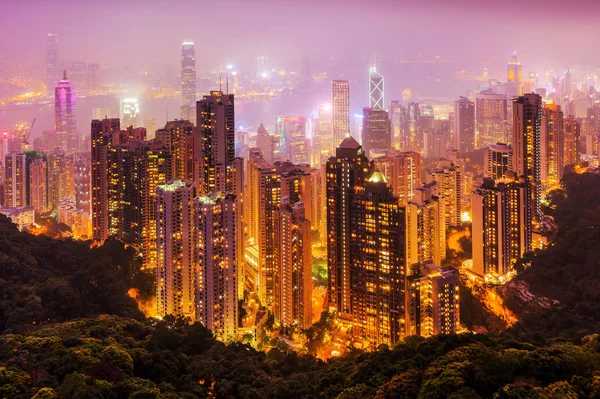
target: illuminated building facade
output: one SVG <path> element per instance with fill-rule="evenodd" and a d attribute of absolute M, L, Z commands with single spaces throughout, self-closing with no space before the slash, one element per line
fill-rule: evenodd
<path fill-rule="evenodd" d="M 26 161 L 25 154 L 18 152 L 9 152 L 4 159 L 4 185 L 5 190 L 4 201 L 4 206 L 8 208 L 26 207 Z"/>
<path fill-rule="evenodd" d="M 184 41 L 182 45 L 181 58 L 181 119 L 195 122 L 195 113 L 193 112 L 196 106 L 196 57 L 194 43 L 191 41 Z"/>
<path fill-rule="evenodd" d="M 76 201 L 76 208 L 80 209 L 89 214 L 91 211 L 91 189 L 90 182 L 91 184 L 90 167 L 91 165 L 89 157 L 83 156 L 76 160 L 73 165 L 74 194 Z"/>
<path fill-rule="evenodd" d="M 224 94 L 220 91 L 211 91 L 209 95 L 197 102 L 197 130 L 199 134 L 199 176 L 197 189 L 201 195 L 206 195 L 213 191 L 232 192 L 233 183 L 232 170 L 235 155 L 234 94 Z"/>
<path fill-rule="evenodd" d="M 237 336 L 238 314 L 238 297 L 237 293 L 238 277 L 238 241 L 240 234 L 238 227 L 238 219 L 239 215 L 237 201 L 234 194 L 213 194 L 209 196 L 197 197 L 194 201 L 194 262 L 197 269 L 196 286 L 196 318 L 218 338 L 224 341 L 234 340 Z"/>
<path fill-rule="evenodd" d="M 458 150 L 463 156 L 475 150 L 475 104 L 464 97 L 462 97 L 457 101 L 455 101 L 454 106 L 455 125 L 454 134 L 454 148 Z"/>
<path fill-rule="evenodd" d="M 510 272 L 515 262 L 526 252 L 531 251 L 532 243 L 531 198 L 530 193 L 531 187 L 526 177 L 516 180 L 511 172 L 510 178 L 496 181 L 485 179 L 483 184 L 474 190 L 471 201 L 472 211 L 473 271 L 482 276 L 493 274 L 499 276 L 503 276 Z"/>
<path fill-rule="evenodd" d="M 29 175 L 30 173 L 30 206 L 35 207 L 36 213 L 41 214 L 47 210 L 47 162 L 42 158 L 36 158 L 29 166 L 30 170 Z"/>
<path fill-rule="evenodd" d="M 57 149 L 47 154 L 48 182 L 48 208 L 52 210 L 56 209 L 60 200 L 65 197 L 69 197 L 75 195 L 74 178 L 74 166 L 73 157 L 64 151 Z"/>
<path fill-rule="evenodd" d="M 276 238 L 278 242 L 279 267 L 276 280 L 277 286 L 275 291 L 276 297 L 274 304 L 275 321 L 283 326 L 296 326 L 302 329 L 308 329 L 312 324 L 312 267 L 311 222 L 305 218 L 304 202 L 300 201 L 291 204 L 290 197 L 282 197 L 280 208 L 276 214 Z"/>
<path fill-rule="evenodd" d="M 193 183 L 180 180 L 172 180 L 166 184 L 157 186 L 157 205 L 156 220 L 157 238 L 156 242 L 157 254 L 156 279 L 157 315 L 161 317 L 169 315 L 190 317 L 192 321 L 196 321 L 196 272 L 194 264 L 195 246 L 193 233 L 194 223 L 194 206 L 195 188 Z"/>
<path fill-rule="evenodd" d="M 335 148 L 350 134 L 350 119 L 349 86 L 349 82 L 345 80 L 334 80 L 332 84 L 332 152 L 335 152 Z"/>
<path fill-rule="evenodd" d="M 491 178 L 495 180 L 503 178 L 512 167 L 512 149 L 511 145 L 500 143 L 492 144 L 486 149 L 484 157 L 484 177 Z"/>
<path fill-rule="evenodd" d="M 545 186 L 549 186 L 559 183 L 562 177 L 564 168 L 564 124 L 563 113 L 559 105 L 552 103 L 544 105 L 542 112 L 542 118 L 540 130 L 540 180 Z"/>
<path fill-rule="evenodd" d="M 433 261 L 434 264 L 440 264 L 446 257 L 446 229 L 443 203 L 433 193 L 435 190 L 436 181 L 415 190 L 415 194 L 413 198 L 406 206 L 406 252 L 407 265 L 409 268 L 413 265 L 422 263 L 426 261 Z"/>
<path fill-rule="evenodd" d="M 434 193 L 438 198 L 442 199 L 444 205 L 445 223 L 446 228 L 460 226 L 461 222 L 462 200 L 462 183 L 461 170 L 459 166 L 455 165 L 450 161 L 446 159 L 442 159 L 438 163 L 436 168 L 427 171 L 427 184 L 433 181 L 437 182 L 436 188 Z"/>
<path fill-rule="evenodd" d="M 382 110 L 385 109 L 384 88 L 384 80 L 383 76 L 377 73 L 376 62 L 372 61 L 369 71 L 369 108 Z"/>
<path fill-rule="evenodd" d="M 307 130 L 307 119 L 303 117 L 293 116 L 284 118 L 284 159 L 295 164 L 310 164 L 310 141 L 307 137 L 306 128 Z"/>
<path fill-rule="evenodd" d="M 190 121 L 184 120 L 168 121 L 163 129 L 156 131 L 156 139 L 161 142 L 171 154 L 172 159 L 171 164 L 172 168 L 171 175 L 173 179 L 184 179 L 195 180 L 193 171 L 188 173 L 189 166 L 187 165 L 188 157 L 192 157 L 192 165 L 196 160 L 193 158 L 199 156 L 194 154 L 195 148 L 198 143 L 194 143 L 194 145 L 188 146 L 186 139 L 194 134 L 194 126 Z M 188 155 L 190 149 L 192 153 Z"/>
<path fill-rule="evenodd" d="M 350 234 L 353 242 L 350 248 L 351 310 L 354 338 L 375 348 L 383 344 L 390 346 L 404 338 L 406 333 L 405 324 L 405 211 L 398 203 L 398 198 L 393 195 L 382 174 L 376 170 L 362 187 L 357 187 L 352 211 L 349 215 L 351 222 Z"/>
<path fill-rule="evenodd" d="M 519 176 L 525 176 L 530 180 L 533 187 L 531 191 L 532 199 L 532 219 L 534 223 L 541 220 L 541 129 L 543 108 L 541 96 L 530 93 L 513 100 L 513 126 L 512 143 L 513 155 L 512 159 L 513 163 L 512 170 Z"/>
<path fill-rule="evenodd" d="M 329 307 L 344 317 L 350 317 L 350 269 L 352 260 L 350 252 L 354 241 L 351 235 L 351 216 L 354 212 L 355 200 L 355 187 L 362 186 L 366 179 L 372 174 L 373 168 L 358 142 L 353 137 L 347 137 L 336 150 L 336 156 L 327 161 L 326 171 L 327 226 L 328 280 L 328 293 Z"/>
<path fill-rule="evenodd" d="M 398 197 L 401 205 L 405 206 L 413 197 L 416 189 L 421 186 L 421 180 L 422 160 L 419 153 L 410 151 L 404 152 L 391 151 L 387 156 L 375 158 L 373 161 L 375 168 L 384 174 L 392 189 L 393 194 Z"/>
<path fill-rule="evenodd" d="M 72 149 L 76 150 L 78 146 L 78 141 L 76 123 L 76 92 L 70 80 L 68 80 L 65 72 L 63 79 L 59 81 L 55 88 L 54 104 L 55 120 L 54 125 L 58 141 L 59 147 L 64 150 Z"/>
<path fill-rule="evenodd" d="M 508 94 L 510 97 L 523 96 L 523 79 L 522 66 L 519 59 L 515 53 L 511 58 L 508 63 L 507 72 L 507 78 Z"/>
<path fill-rule="evenodd" d="M 447 147 L 447 134 L 442 132 L 432 131 L 423 133 L 424 141 L 424 158 L 435 159 L 444 158 Z"/>
<path fill-rule="evenodd" d="M 256 139 L 256 147 L 261 150 L 265 161 L 269 164 L 272 165 L 275 161 L 279 160 L 280 151 L 279 147 L 280 143 L 279 137 L 275 135 L 270 135 L 265 128 L 262 123 L 257 130 Z"/>
<path fill-rule="evenodd" d="M 505 142 L 509 140 L 505 133 L 506 129 L 505 126 L 507 122 L 507 98 L 505 94 L 497 94 L 490 90 L 476 94 L 476 115 L 477 139 L 477 148 L 481 148 L 499 142 Z"/>
<path fill-rule="evenodd" d="M 121 109 L 121 124 L 125 127 L 134 126 L 138 126 L 138 118 L 140 111 L 139 102 L 137 98 L 126 98 L 122 100 Z"/>
<path fill-rule="evenodd" d="M 386 154 L 391 148 L 391 123 L 389 119 L 387 111 L 380 108 L 375 109 L 371 108 L 363 108 L 363 115 L 362 144 L 365 152 L 369 158 L 372 158 L 374 153 L 381 153 Z"/>
<path fill-rule="evenodd" d="M 429 337 L 440 334 L 454 334 L 460 330 L 459 285 L 458 272 L 451 267 L 441 268 L 432 263 L 424 263 L 419 266 L 413 275 L 407 278 L 407 324 L 407 335 L 414 335 L 424 337 Z"/>
<path fill-rule="evenodd" d="M 564 166 L 580 164 L 580 153 L 578 147 L 580 142 L 581 132 L 581 123 L 573 116 L 567 116 L 564 121 Z"/>

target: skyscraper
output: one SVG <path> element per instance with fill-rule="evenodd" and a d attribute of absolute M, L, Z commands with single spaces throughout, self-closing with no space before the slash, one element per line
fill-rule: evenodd
<path fill-rule="evenodd" d="M 4 207 L 22 207 L 26 206 L 26 163 L 25 154 L 13 151 L 6 155 L 4 161 L 4 169 L 5 175 L 4 184 L 5 186 Z"/>
<path fill-rule="evenodd" d="M 475 106 L 473 102 L 464 97 L 460 97 L 454 104 L 455 125 L 454 148 L 458 150 L 462 156 L 474 150 L 475 148 Z"/>
<path fill-rule="evenodd" d="M 329 159 L 326 168 L 327 223 L 328 281 L 328 293 L 329 307 L 335 310 L 344 317 L 350 317 L 350 276 L 351 258 L 350 251 L 354 241 L 351 235 L 351 216 L 354 210 L 355 200 L 355 187 L 362 186 L 364 182 L 372 173 L 372 165 L 364 154 L 362 148 L 354 138 L 348 136 L 336 150 L 336 156 Z"/>
<path fill-rule="evenodd" d="M 363 108 L 363 115 L 362 145 L 367 157 L 372 158 L 377 155 L 385 155 L 391 148 L 391 123 L 389 119 L 387 111 L 381 109 Z"/>
<path fill-rule="evenodd" d="M 497 143 L 489 146 L 486 150 L 484 157 L 484 177 L 492 178 L 494 180 L 503 178 L 509 170 L 511 170 L 513 166 L 512 161 L 512 149 L 511 145 L 501 143 Z"/>
<path fill-rule="evenodd" d="M 305 217 L 304 203 L 300 200 L 292 204 L 288 195 L 282 201 L 276 216 L 276 238 L 278 242 L 279 268 L 276 281 L 277 282 L 275 306 L 275 320 L 283 326 L 297 326 L 302 329 L 308 329 L 312 323 L 312 261 L 311 224 Z"/>
<path fill-rule="evenodd" d="M 523 81 L 522 66 L 519 59 L 515 53 L 511 58 L 508 63 L 507 70 L 507 74 L 508 94 L 510 97 L 523 96 Z"/>
<path fill-rule="evenodd" d="M 91 184 L 90 166 L 91 166 L 89 157 L 81 157 L 76 161 L 74 163 L 74 187 L 76 203 L 76 208 L 84 211 L 89 214 L 91 211 L 91 189 L 90 182 Z"/>
<path fill-rule="evenodd" d="M 357 187 L 352 212 L 348 214 L 351 221 L 351 235 L 353 239 L 350 248 L 350 259 L 351 313 L 353 321 L 353 334 L 356 339 L 369 343 L 374 349 L 383 344 L 390 346 L 402 339 L 406 335 L 405 323 L 405 211 L 387 185 L 385 177 L 376 170 L 362 186 Z"/>
<path fill-rule="evenodd" d="M 573 116 L 568 116 L 564 121 L 564 166 L 578 164 L 580 160 L 580 155 L 578 147 L 580 140 L 581 129 L 581 125 L 577 119 Z"/>
<path fill-rule="evenodd" d="M 191 41 L 184 41 L 182 45 L 181 58 L 181 119 L 195 122 L 194 117 L 196 116 L 193 111 L 196 105 L 196 57 L 194 43 Z"/>
<path fill-rule="evenodd" d="M 37 158 L 30 164 L 30 205 L 35 208 L 36 213 L 40 214 L 47 210 L 47 162 L 42 158 Z"/>
<path fill-rule="evenodd" d="M 386 156 L 375 158 L 373 161 L 376 169 L 383 173 L 389 183 L 394 195 L 398 197 L 401 205 L 404 206 L 413 198 L 416 189 L 421 186 L 421 179 L 422 163 L 420 154 L 416 152 L 402 152 L 392 151 Z"/>
<path fill-rule="evenodd" d="M 531 191 L 532 199 L 532 221 L 539 221 L 541 217 L 541 126 L 543 109 L 541 96 L 532 93 L 513 99 L 513 129 L 512 140 L 513 158 L 512 156 L 513 165 L 512 169 L 518 177 L 525 176 L 529 178 L 533 187 Z"/>
<path fill-rule="evenodd" d="M 507 142 L 508 138 L 505 133 L 505 125 L 507 121 L 507 98 L 505 94 L 496 94 L 490 89 L 476 94 L 476 124 L 478 136 L 477 139 L 477 147 L 480 148 L 499 142 Z"/>
<path fill-rule="evenodd" d="M 562 177 L 565 164 L 564 161 L 564 124 L 563 113 L 559 105 L 552 103 L 547 103 L 542 110 L 542 118 L 540 130 L 540 164 L 541 162 L 540 177 L 541 181 L 545 186 L 549 186 L 559 183 Z"/>
<path fill-rule="evenodd" d="M 54 33 L 48 33 L 46 40 L 46 86 L 49 94 L 51 89 L 55 87 L 60 78 L 59 54 L 58 47 L 58 34 Z"/>
<path fill-rule="evenodd" d="M 372 109 L 385 109 L 384 88 L 384 80 L 383 76 L 378 73 L 377 74 L 376 59 L 374 58 L 371 63 L 369 71 L 369 107 Z"/>
<path fill-rule="evenodd" d="M 64 150 L 76 150 L 78 146 L 78 141 L 76 123 L 76 94 L 73 86 L 70 80 L 68 80 L 65 72 L 63 79 L 59 81 L 55 88 L 55 99 L 54 103 L 55 119 L 55 129 L 57 136 L 59 146 Z"/>
<path fill-rule="evenodd" d="M 350 118 L 349 95 L 349 82 L 346 80 L 334 80 L 332 84 L 332 138 L 332 153 L 335 149 L 350 133 Z"/>
<path fill-rule="evenodd" d="M 459 166 L 455 165 L 450 161 L 446 159 L 441 159 L 438 163 L 436 168 L 427 171 L 427 184 L 435 180 L 437 183 L 434 194 L 443 200 L 444 206 L 445 220 L 446 228 L 459 226 L 461 222 L 462 198 L 462 187 L 461 170 Z"/>
<path fill-rule="evenodd" d="M 238 249 L 240 234 L 238 227 L 239 212 L 235 195 L 214 193 L 210 196 L 196 197 L 194 201 L 194 263 L 197 270 L 197 275 L 194 279 L 197 285 L 196 290 L 196 318 L 218 338 L 225 341 L 236 339 L 238 320 L 238 297 L 237 293 L 238 275 Z"/>
<path fill-rule="evenodd" d="M 303 117 L 295 116 L 284 118 L 284 159 L 292 163 L 297 164 L 301 163 L 310 164 L 310 141 L 307 137 L 307 119 Z"/>
<path fill-rule="evenodd" d="M 234 121 L 234 94 L 224 94 L 220 91 L 211 91 L 209 95 L 197 102 L 197 130 L 200 136 L 199 161 L 199 184 L 197 188 L 200 195 L 206 195 L 213 191 L 232 192 L 232 169 L 235 156 L 235 147 L 234 136 L 235 132 Z"/>
<path fill-rule="evenodd" d="M 195 243 L 193 234 L 194 224 L 194 205 L 195 189 L 193 183 L 180 180 L 173 180 L 166 184 L 157 186 L 157 211 L 156 215 L 157 237 L 156 243 L 157 251 L 156 282 L 157 314 L 162 317 L 166 315 L 183 316 L 190 317 L 192 321 L 196 321 L 196 285 L 198 276 L 194 264 Z"/>

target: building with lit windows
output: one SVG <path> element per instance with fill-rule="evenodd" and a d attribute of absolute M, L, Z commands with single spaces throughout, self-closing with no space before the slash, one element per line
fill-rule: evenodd
<path fill-rule="evenodd" d="M 377 61 L 373 60 L 370 67 L 369 72 L 369 108 L 382 110 L 385 109 L 384 88 L 384 80 L 383 76 L 377 73 L 376 62 Z"/>
<path fill-rule="evenodd" d="M 475 150 L 475 104 L 463 96 L 459 100 L 455 101 L 454 106 L 455 127 L 454 130 L 454 148 L 458 150 L 462 156 Z"/>
<path fill-rule="evenodd" d="M 284 196 L 281 201 L 280 208 L 276 214 L 276 238 L 278 242 L 279 268 L 277 273 L 274 308 L 275 321 L 282 326 L 295 326 L 301 329 L 308 329 L 312 324 L 312 240 L 311 223 L 305 217 L 304 201 L 291 202 L 289 196 Z"/>
<path fill-rule="evenodd" d="M 508 93 L 509 97 L 523 96 L 523 77 L 522 66 L 519 59 L 515 53 L 511 58 L 508 63 L 507 70 L 507 79 Z"/>
<path fill-rule="evenodd" d="M 197 130 L 199 134 L 199 152 L 198 156 L 199 162 L 199 177 L 197 187 L 199 194 L 206 195 L 212 191 L 231 192 L 234 185 L 232 171 L 235 155 L 234 94 L 224 94 L 220 91 L 211 91 L 209 95 L 197 102 Z"/>
<path fill-rule="evenodd" d="M 266 162 L 271 165 L 275 162 L 279 160 L 280 156 L 280 140 L 278 136 L 274 135 L 270 135 L 265 127 L 261 124 L 257 130 L 256 139 L 256 146 L 262 153 Z"/>
<path fill-rule="evenodd" d="M 398 204 L 398 198 L 393 195 L 383 175 L 376 170 L 362 186 L 355 187 L 356 192 L 350 217 L 350 234 L 352 241 L 350 248 L 350 259 L 351 314 L 353 322 L 353 333 L 355 340 L 367 344 L 373 348 L 383 345 L 391 346 L 406 336 L 405 314 L 405 209 Z"/>
<path fill-rule="evenodd" d="M 512 167 L 512 149 L 511 145 L 501 143 L 497 143 L 489 146 L 486 150 L 484 157 L 484 177 L 495 179 L 502 179 Z"/>
<path fill-rule="evenodd" d="M 532 251 L 532 242 L 531 199 L 530 194 L 531 186 L 527 178 L 516 179 L 511 172 L 507 178 L 495 181 L 486 178 L 483 184 L 474 190 L 471 201 L 472 211 L 473 271 L 481 276 L 505 276 L 512 271 L 513 265 L 526 252 Z"/>
<path fill-rule="evenodd" d="M 307 119 L 303 117 L 293 116 L 284 118 L 284 159 L 292 163 L 297 164 L 301 163 L 310 164 L 311 159 L 310 158 L 311 149 L 310 141 L 307 137 Z"/>
<path fill-rule="evenodd" d="M 326 168 L 327 233 L 328 273 L 328 294 L 329 308 L 337 312 L 343 317 L 350 318 L 350 286 L 351 248 L 353 244 L 353 239 L 351 235 L 351 216 L 354 212 L 355 200 L 355 187 L 361 186 L 373 172 L 373 167 L 364 153 L 359 143 L 353 137 L 347 137 L 336 150 L 336 156 L 329 159 Z"/>
<path fill-rule="evenodd" d="M 207 328 L 219 339 L 226 341 L 235 340 L 237 336 L 238 314 L 238 297 L 237 293 L 238 277 L 238 263 L 242 260 L 238 259 L 238 241 L 240 234 L 238 227 L 239 214 L 237 201 L 234 194 L 211 194 L 210 196 L 196 197 L 194 201 L 194 263 L 197 270 L 196 285 L 196 320 L 201 322 Z"/>
<path fill-rule="evenodd" d="M 391 148 L 391 123 L 389 119 L 387 111 L 380 108 L 375 109 L 371 108 L 363 108 L 362 144 L 365 152 L 369 158 L 373 158 L 373 154 L 378 153 L 382 153 L 386 154 Z"/>
<path fill-rule="evenodd" d="M 36 213 L 41 214 L 47 210 L 47 162 L 42 158 L 37 158 L 29 165 L 30 173 L 29 171 L 30 179 L 30 206 L 35 207 Z"/>
<path fill-rule="evenodd" d="M 171 154 L 171 163 L 172 169 L 171 174 L 173 179 L 182 179 L 193 180 L 198 183 L 194 178 L 193 164 L 195 161 L 194 157 L 199 157 L 195 153 L 197 142 L 193 145 L 189 146 L 188 141 L 191 136 L 195 135 L 194 124 L 187 120 L 177 120 L 167 122 L 164 129 L 160 129 L 156 131 L 155 136 L 157 140 L 162 142 L 163 144 Z M 192 170 L 189 172 L 188 159 L 190 156 L 192 159 Z"/>
<path fill-rule="evenodd" d="M 581 135 L 581 123 L 573 116 L 567 116 L 564 121 L 564 166 L 580 164 L 580 157 L 579 146 Z"/>
<path fill-rule="evenodd" d="M 181 56 L 181 119 L 195 122 L 196 92 L 196 57 L 194 43 L 191 41 L 184 41 L 182 45 Z"/>
<path fill-rule="evenodd" d="M 509 139 L 506 134 L 507 112 L 507 98 L 506 94 L 498 94 L 489 89 L 488 90 L 478 93 L 475 100 L 476 112 L 477 148 L 481 148 L 499 142 L 507 142 Z"/>
<path fill-rule="evenodd" d="M 426 337 L 442 334 L 454 334 L 460 330 L 459 285 L 458 272 L 451 267 L 441 268 L 430 262 L 418 265 L 415 272 L 407 278 L 407 317 L 407 335 Z"/>
<path fill-rule="evenodd" d="M 16 208 L 26 206 L 26 161 L 25 154 L 18 152 L 9 152 L 4 159 L 4 187 L 5 191 L 4 200 L 4 206 L 8 208 Z"/>
<path fill-rule="evenodd" d="M 520 97 L 513 99 L 513 125 L 512 144 L 513 154 L 512 159 L 513 163 L 512 170 L 519 176 L 524 176 L 528 178 L 532 185 L 531 196 L 532 194 L 532 222 L 538 222 L 541 218 L 541 170 L 542 166 L 541 155 L 541 129 L 543 109 L 542 99 L 539 95 L 530 93 Z"/>
<path fill-rule="evenodd" d="M 436 168 L 426 171 L 426 183 L 437 182 L 434 194 L 443 201 L 444 206 L 445 222 L 446 228 L 458 226 L 461 224 L 462 200 L 462 183 L 461 170 L 459 166 L 455 165 L 450 161 L 446 159 L 441 159 L 438 163 Z"/>
<path fill-rule="evenodd" d="M 76 208 L 80 209 L 89 214 L 91 211 L 91 184 L 90 168 L 91 164 L 89 155 L 81 156 L 74 162 L 73 167 L 74 193 L 76 201 Z"/>
<path fill-rule="evenodd" d="M 562 177 L 565 164 L 564 161 L 564 124 L 563 113 L 559 105 L 552 103 L 547 103 L 542 110 L 542 117 L 540 131 L 540 180 L 545 186 L 549 186 L 559 183 Z"/>
<path fill-rule="evenodd" d="M 346 80 L 334 80 L 332 83 L 332 152 L 335 152 L 335 148 L 350 134 L 350 121 L 349 82 Z"/>
<path fill-rule="evenodd" d="M 446 231 L 444 209 L 443 203 L 438 197 L 434 195 L 436 182 L 415 189 L 415 194 L 406 207 L 406 262 L 409 269 L 412 265 L 422 263 L 426 261 L 433 261 L 434 264 L 440 264 L 446 257 Z"/>
<path fill-rule="evenodd" d="M 422 161 L 419 153 L 410 151 L 406 152 L 390 151 L 387 156 L 380 157 L 373 159 L 374 166 L 378 170 L 385 176 L 391 188 L 394 195 L 398 197 L 401 205 L 405 206 L 413 197 L 416 189 L 421 186 L 421 179 Z"/>
<path fill-rule="evenodd" d="M 30 206 L 28 207 L 4 207 L 0 208 L 0 213 L 11 219 L 11 222 L 15 224 L 20 231 L 25 230 L 35 225 L 35 208 Z"/>
<path fill-rule="evenodd" d="M 194 260 L 196 246 L 193 233 L 194 225 L 194 208 L 195 188 L 192 182 L 188 182 L 181 180 L 173 180 L 157 187 L 156 210 L 156 220 L 157 238 L 156 242 L 157 254 L 156 279 L 157 316 L 162 317 L 168 315 L 189 317 L 192 321 L 196 321 L 196 290 L 197 278 Z"/>
<path fill-rule="evenodd" d="M 62 79 L 58 82 L 55 88 L 54 104 L 55 120 L 54 126 L 58 141 L 59 147 L 64 150 L 76 150 L 78 147 L 78 140 L 76 122 L 76 93 L 71 81 L 67 79 L 66 71 Z"/>

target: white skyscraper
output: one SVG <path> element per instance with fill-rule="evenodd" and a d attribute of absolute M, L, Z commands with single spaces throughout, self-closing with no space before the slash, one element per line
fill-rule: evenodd
<path fill-rule="evenodd" d="M 191 41 L 184 41 L 182 45 L 181 60 L 181 119 L 189 120 L 195 123 L 196 91 L 196 59 L 194 43 Z"/>
<path fill-rule="evenodd" d="M 76 93 L 71 81 L 67 79 L 66 72 L 65 72 L 62 80 L 59 81 L 55 88 L 55 130 L 57 137 L 59 146 L 64 150 L 71 149 L 77 149 L 78 144 L 77 139 L 76 116 Z"/>
<path fill-rule="evenodd" d="M 377 73 L 376 60 L 375 56 L 371 62 L 369 73 L 369 107 L 372 109 L 384 109 L 385 100 L 384 99 L 384 77 Z"/>

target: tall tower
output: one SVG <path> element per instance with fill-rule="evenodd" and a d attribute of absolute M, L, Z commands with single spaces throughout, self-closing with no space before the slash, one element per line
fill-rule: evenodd
<path fill-rule="evenodd" d="M 351 220 L 351 234 L 354 238 L 350 248 L 351 314 L 354 321 L 353 332 L 355 338 L 369 342 L 373 348 L 385 344 L 390 346 L 402 339 L 406 335 L 405 324 L 405 211 L 387 185 L 385 178 L 380 172 L 375 171 L 362 187 L 357 187 L 352 212 L 347 215 Z"/>
<path fill-rule="evenodd" d="M 376 169 L 383 173 L 390 185 L 395 196 L 399 197 L 400 204 L 404 206 L 411 201 L 417 188 L 421 186 L 422 161 L 419 152 L 396 152 L 394 151 L 386 156 L 377 158 L 373 160 Z"/>
<path fill-rule="evenodd" d="M 156 283 L 157 295 L 157 314 L 162 317 L 170 314 L 176 316 L 180 315 L 189 317 L 195 322 L 195 287 L 197 279 L 194 264 L 194 256 L 195 244 L 193 235 L 194 221 L 193 223 L 195 189 L 193 183 L 180 180 L 173 180 L 166 184 L 157 186 L 157 212 L 156 216 L 157 236 L 156 244 L 157 250 Z"/>
<path fill-rule="evenodd" d="M 540 158 L 541 166 L 540 177 L 541 181 L 545 186 L 549 186 L 559 183 L 563 175 L 565 146 L 564 139 L 564 124 L 563 113 L 559 105 L 552 103 L 544 105 L 542 112 L 542 119 L 540 131 Z"/>
<path fill-rule="evenodd" d="M 30 205 L 34 207 L 36 212 L 40 214 L 47 209 L 47 164 L 45 159 L 41 158 L 36 158 L 30 165 Z"/>
<path fill-rule="evenodd" d="M 211 196 L 197 197 L 194 201 L 194 261 L 198 270 L 196 294 L 196 319 L 213 332 L 216 337 L 225 341 L 235 339 L 237 334 L 238 314 L 238 298 L 237 294 L 238 266 L 239 261 L 237 247 L 239 243 L 238 219 L 239 215 L 235 195 L 212 194 Z"/>
<path fill-rule="evenodd" d="M 71 149 L 76 150 L 78 146 L 76 123 L 76 94 L 73 86 L 70 80 L 68 80 L 65 72 L 62 80 L 59 81 L 55 88 L 55 99 L 54 103 L 55 113 L 55 129 L 57 136 L 59 147 L 65 150 Z"/>
<path fill-rule="evenodd" d="M 462 199 L 462 183 L 460 167 L 453 164 L 450 160 L 443 159 L 438 162 L 437 168 L 427 171 L 427 184 L 433 181 L 437 182 L 434 194 L 443 200 L 444 206 L 446 228 L 460 225 L 461 221 Z"/>
<path fill-rule="evenodd" d="M 355 187 L 362 186 L 364 182 L 372 172 L 372 165 L 364 154 L 361 146 L 353 137 L 347 137 L 336 150 L 336 156 L 329 159 L 326 166 L 326 182 L 328 267 L 328 293 L 329 307 L 335 310 L 344 317 L 350 317 L 350 269 L 352 260 L 350 254 L 351 247 L 354 243 L 351 232 L 351 215 L 354 211 L 355 199 Z"/>
<path fill-rule="evenodd" d="M 391 149 L 391 123 L 388 116 L 388 112 L 382 109 L 364 108 L 363 113 L 362 145 L 367 157 L 372 158 L 377 154 L 384 155 Z"/>
<path fill-rule="evenodd" d="M 332 135 L 333 139 L 332 144 L 332 153 L 335 149 L 350 133 L 350 119 L 349 96 L 349 82 L 346 80 L 334 80 L 332 84 Z"/>
<path fill-rule="evenodd" d="M 518 177 L 525 176 L 529 178 L 533 187 L 531 191 L 532 199 L 532 219 L 538 222 L 541 218 L 541 205 L 540 201 L 541 193 L 541 127 L 543 107 L 541 95 L 529 93 L 513 100 L 513 129 L 512 140 L 513 158 L 512 156 L 513 165 L 512 169 Z"/>
<path fill-rule="evenodd" d="M 225 94 L 220 91 L 211 91 L 209 95 L 197 102 L 197 129 L 200 135 L 199 156 L 199 184 L 198 191 L 200 195 L 206 195 L 213 191 L 232 192 L 233 184 L 232 168 L 235 156 L 235 147 L 234 136 L 235 132 L 234 121 L 234 94 Z"/>
<path fill-rule="evenodd" d="M 120 131 L 120 123 L 119 119 L 106 119 L 104 120 L 92 120 L 91 125 L 91 197 L 92 225 L 93 240 L 103 242 L 108 236 L 108 162 L 107 157 L 108 147 L 113 143 L 109 133 L 116 134 Z"/>
<path fill-rule="evenodd" d="M 59 58 L 58 45 L 58 34 L 54 33 L 48 33 L 46 40 L 46 86 L 49 94 L 51 93 L 50 89 L 54 87 L 60 78 Z"/>
<path fill-rule="evenodd" d="M 182 45 L 181 58 L 181 119 L 195 122 L 194 118 L 195 116 L 193 111 L 196 105 L 196 58 L 195 49 L 193 41 L 184 41 Z"/>
<path fill-rule="evenodd" d="M 5 181 L 4 179 L 5 191 L 5 200 L 4 202 L 6 207 L 21 207 L 26 206 L 26 161 L 25 154 L 12 151 L 5 156 L 4 163 Z"/>
<path fill-rule="evenodd" d="M 515 52 L 508 63 L 507 69 L 507 73 L 508 93 L 510 97 L 521 96 L 523 95 L 523 81 L 522 66 L 519 59 Z"/>
<path fill-rule="evenodd" d="M 578 147 L 580 140 L 580 135 L 581 125 L 579 121 L 573 116 L 568 116 L 564 121 L 564 165 L 571 165 L 579 163 L 579 152 Z"/>
<path fill-rule="evenodd" d="M 369 107 L 373 109 L 379 109 L 383 110 L 385 108 L 384 91 L 384 80 L 383 76 L 378 73 L 377 74 L 376 57 L 375 55 L 371 61 L 369 72 Z"/>
<path fill-rule="evenodd" d="M 484 157 L 484 177 L 492 178 L 494 180 L 503 178 L 508 171 L 512 169 L 512 148 L 510 144 L 498 143 L 497 144 L 491 145 L 487 148 Z"/>
<path fill-rule="evenodd" d="M 455 118 L 455 137 L 454 148 L 458 150 L 463 157 L 467 153 L 472 152 L 475 148 L 475 104 L 464 97 L 459 97 L 461 98 L 455 102 L 454 106 Z"/>

